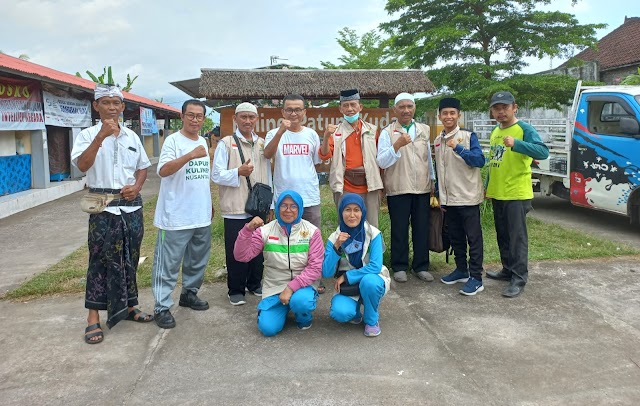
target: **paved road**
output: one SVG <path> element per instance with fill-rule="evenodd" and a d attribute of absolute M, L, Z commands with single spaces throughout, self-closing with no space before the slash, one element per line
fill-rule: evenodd
<path fill-rule="evenodd" d="M 208 311 L 198 312 L 183 308 L 175 309 L 176 329 L 160 331 L 154 323 L 144 325 L 125 321 L 105 332 L 104 343 L 89 346 L 81 339 L 86 317 L 82 294 L 48 298 L 26 303 L 0 302 L 0 398 L 3 405 L 43 404 L 72 406 L 89 404 L 122 405 L 246 405 L 261 404 L 296 405 L 619 405 L 637 405 L 640 398 L 640 278 L 637 258 L 565 263 L 553 261 L 532 264 L 530 282 L 521 298 L 507 299 L 500 295 L 504 282 L 486 281 L 486 290 L 474 298 L 457 294 L 458 287 L 435 282 L 427 284 L 411 276 L 407 283 L 397 285 L 384 299 L 380 307 L 382 334 L 375 339 L 362 336 L 363 325 L 340 325 L 329 318 L 330 292 L 320 297 L 311 330 L 299 331 L 290 317 L 282 334 L 270 339 L 260 336 L 255 324 L 257 297 L 249 296 L 247 306 L 229 306 L 224 283 L 206 285 L 200 295 L 212 305 Z M 142 309 L 151 310 L 152 298 L 149 289 L 141 291 Z"/>
<path fill-rule="evenodd" d="M 13 215 L 0 220 L 0 257 L 1 261 L 0 274 L 0 297 L 10 290 L 15 288 L 34 275 L 47 269 L 86 243 L 88 214 L 81 212 L 78 201 L 85 192 L 81 191 Z M 148 178 L 143 187 L 142 194 L 144 200 L 158 194 L 160 181 L 156 173 L 155 165 L 148 170 Z"/>
<path fill-rule="evenodd" d="M 616 215 L 611 213 L 605 212 L 573 206 L 567 201 L 554 196 L 544 196 L 536 193 L 533 202 L 534 211 L 530 215 L 545 221 L 558 224 L 564 227 L 571 228 L 584 231 L 596 236 L 600 236 L 613 241 L 620 241 L 625 243 L 630 246 L 640 249 L 640 227 L 630 225 L 627 217 Z"/>

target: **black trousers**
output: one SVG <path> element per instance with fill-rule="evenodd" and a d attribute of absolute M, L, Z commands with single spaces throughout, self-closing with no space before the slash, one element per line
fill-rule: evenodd
<path fill-rule="evenodd" d="M 252 218 L 242 219 L 230 219 L 224 218 L 225 255 L 226 259 L 228 295 L 239 294 L 245 295 L 245 288 L 253 291 L 260 287 L 263 273 L 263 254 L 259 255 L 247 263 L 240 262 L 236 261 L 233 252 L 235 243 L 239 233 L 246 223 L 250 222 Z"/>
<path fill-rule="evenodd" d="M 428 243 L 429 233 L 429 205 L 430 193 L 424 194 L 406 194 L 387 197 L 388 206 L 391 224 L 391 266 L 394 272 L 408 271 L 409 247 L 408 235 L 410 221 L 412 230 L 413 254 L 412 268 L 415 272 L 428 271 L 429 267 L 429 247 Z"/>
<path fill-rule="evenodd" d="M 449 239 L 454 252 L 456 265 L 457 269 L 464 272 L 468 271 L 471 277 L 481 281 L 483 268 L 483 239 L 480 216 L 480 205 L 472 206 L 447 206 L 445 219 L 447 223 Z M 467 262 L 467 245 L 469 248 L 469 259 Z"/>
<path fill-rule="evenodd" d="M 497 200 L 493 199 L 494 220 L 500 254 L 502 264 L 504 271 L 512 273 L 512 281 L 524 287 L 528 279 L 528 237 L 526 221 L 526 215 L 532 209 L 531 200 Z"/>

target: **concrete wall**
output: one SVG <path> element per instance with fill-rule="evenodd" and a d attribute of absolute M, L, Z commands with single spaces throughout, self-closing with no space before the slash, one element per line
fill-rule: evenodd
<path fill-rule="evenodd" d="M 539 72 L 539 74 L 567 74 L 577 79 L 593 81 L 600 81 L 600 75 L 599 64 L 595 60 L 590 62 L 586 62 L 581 66 L 566 68 L 557 68 L 549 71 Z"/>
<path fill-rule="evenodd" d="M 640 65 L 634 65 L 615 69 L 600 73 L 601 77 L 601 81 L 605 82 L 608 85 L 617 85 L 629 75 L 638 73 L 638 68 Z"/>

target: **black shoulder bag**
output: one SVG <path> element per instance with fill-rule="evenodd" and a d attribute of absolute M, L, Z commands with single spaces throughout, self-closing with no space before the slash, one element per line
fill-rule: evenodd
<path fill-rule="evenodd" d="M 245 207 L 245 212 L 251 215 L 260 217 L 265 221 L 270 209 L 273 198 L 273 193 L 271 187 L 268 185 L 263 183 L 257 182 L 252 186 L 248 175 L 246 177 L 249 192 Z M 242 164 L 246 163 L 245 162 L 241 143 L 236 134 L 233 135 L 233 136 L 238 148 Z"/>

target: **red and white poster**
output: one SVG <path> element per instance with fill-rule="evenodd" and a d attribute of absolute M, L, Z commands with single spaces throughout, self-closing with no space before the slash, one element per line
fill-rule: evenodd
<path fill-rule="evenodd" d="M 44 130 L 45 126 L 40 82 L 35 81 L 21 80 L 0 77 L 0 130 Z"/>

